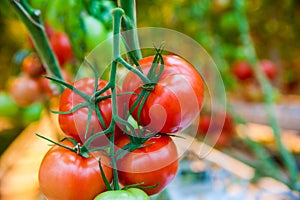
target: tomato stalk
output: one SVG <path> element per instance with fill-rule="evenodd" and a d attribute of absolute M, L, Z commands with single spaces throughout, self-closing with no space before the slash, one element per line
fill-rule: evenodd
<path fill-rule="evenodd" d="M 10 2 L 17 14 L 27 28 L 32 38 L 37 51 L 41 58 L 41 59 L 49 74 L 59 79 L 63 80 L 62 74 L 61 73 L 59 64 L 56 57 L 51 48 L 47 37 L 45 32 L 45 28 L 43 25 L 41 18 L 41 12 L 38 10 L 34 9 L 30 7 L 26 0 L 10 0 Z M 63 89 L 61 86 L 60 88 L 61 92 Z"/>
<path fill-rule="evenodd" d="M 131 52 L 134 57 L 138 60 L 142 59 L 142 54 L 141 54 L 137 31 L 136 27 L 136 4 L 135 0 L 118 0 L 118 6 L 122 8 L 124 10 L 125 14 L 126 15 L 123 15 L 122 25 L 122 29 L 123 31 L 127 31 L 125 35 L 124 36 L 127 46 L 126 46 L 128 51 Z M 136 62 L 131 58 L 133 57 L 128 57 L 130 58 L 132 63 Z"/>
<path fill-rule="evenodd" d="M 112 92 L 112 116 L 111 127 L 114 127 L 117 119 L 118 117 L 117 96 L 116 89 L 116 81 L 117 63 L 116 58 L 119 57 L 120 53 L 120 33 L 121 19 L 125 12 L 121 9 L 117 8 L 112 11 L 113 17 L 113 35 L 114 33 L 113 42 L 113 60 L 111 68 L 110 78 L 109 81 Z M 115 157 L 115 148 L 114 143 L 115 131 L 112 131 L 112 133 L 109 139 L 110 139 L 110 154 L 112 162 L 113 170 L 113 185 L 115 190 L 119 190 L 120 188 L 119 184 L 118 177 L 117 165 Z"/>
<path fill-rule="evenodd" d="M 248 48 L 249 55 L 249 61 L 253 64 L 254 68 L 255 74 L 262 88 L 265 102 L 265 107 L 267 114 L 268 119 L 273 131 L 275 140 L 284 163 L 287 168 L 289 174 L 290 182 L 288 185 L 290 188 L 295 190 L 300 191 L 300 185 L 298 181 L 298 171 L 296 162 L 293 156 L 284 146 L 281 140 L 280 128 L 275 115 L 274 110 L 274 91 L 272 86 L 259 66 L 258 61 L 255 50 L 254 45 L 251 39 L 249 29 L 249 25 L 246 16 L 244 7 L 245 7 L 245 0 L 234 0 L 234 6 L 238 17 L 236 17 L 238 23 L 238 27 L 241 34 L 240 38 L 244 45 Z"/>

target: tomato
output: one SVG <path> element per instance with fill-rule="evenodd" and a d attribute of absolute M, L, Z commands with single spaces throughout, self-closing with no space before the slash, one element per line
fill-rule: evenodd
<path fill-rule="evenodd" d="M 24 125 L 25 126 L 31 123 L 32 122 L 37 121 L 39 120 L 43 109 L 43 105 L 40 103 L 35 103 L 25 108 L 24 109 L 22 112 L 22 122 Z"/>
<path fill-rule="evenodd" d="M 106 190 L 106 187 L 103 181 L 98 162 L 98 158 L 94 157 L 86 158 L 70 150 L 60 146 L 55 145 L 47 152 L 41 164 L 39 171 L 39 179 L 40 191 L 50 200 L 72 200 L 76 199 L 85 200 L 91 200 L 98 194 Z M 101 159 L 101 163 L 106 177 L 108 181 L 112 181 L 112 170 L 109 165 L 110 159 L 102 153 L 97 154 Z M 73 149 L 74 145 L 72 142 L 66 140 L 60 143 Z M 96 152 L 92 153 L 95 157 Z"/>
<path fill-rule="evenodd" d="M 204 115 L 200 116 L 200 118 L 198 128 L 198 132 L 206 134 L 210 126 L 211 117 L 208 115 Z"/>
<path fill-rule="evenodd" d="M 202 106 L 204 95 L 204 86 L 202 78 L 194 67 L 180 57 L 172 55 L 163 56 L 164 62 L 164 70 L 160 78 L 147 99 L 142 109 L 139 123 L 151 130 L 166 133 L 174 133 L 186 128 L 199 114 Z M 130 96 L 129 107 L 133 106 L 142 90 L 141 87 L 143 84 L 139 77 L 130 71 L 125 78 L 123 84 L 123 91 L 133 91 L 136 93 Z M 147 74 L 151 67 L 154 56 L 150 56 L 142 59 L 139 62 L 144 73 Z M 133 110 L 132 116 L 138 121 L 138 108 Z"/>
<path fill-rule="evenodd" d="M 53 34 L 50 39 L 50 44 L 54 52 L 57 57 L 59 64 L 62 66 L 66 63 L 72 60 L 74 56 L 73 55 L 72 48 L 69 40 L 67 35 L 63 32 L 57 32 Z"/>
<path fill-rule="evenodd" d="M 126 190 L 119 190 L 107 191 L 102 193 L 97 196 L 96 197 L 94 200 L 150 200 L 149 196 L 142 190 L 137 188 L 130 188 Z"/>
<path fill-rule="evenodd" d="M 152 195 L 157 193 L 161 191 L 173 180 L 176 175 L 178 168 L 178 155 L 176 147 L 171 137 L 164 135 L 165 136 L 160 135 L 149 139 L 144 143 L 142 147 L 135 150 L 129 153 L 117 160 L 117 166 L 118 170 L 119 180 L 122 185 L 130 185 L 132 184 L 145 183 L 141 186 L 157 186 L 152 188 L 142 188 L 148 195 Z M 125 135 L 116 141 L 116 147 L 123 147 L 130 142 L 129 138 Z"/>
<path fill-rule="evenodd" d="M 2 91 L 1 93 L 0 91 L 0 116 L 7 117 L 16 117 L 19 112 L 19 108 L 18 106 L 7 93 Z"/>
<path fill-rule="evenodd" d="M 23 61 L 22 62 L 22 71 L 27 74 L 31 77 L 35 78 L 40 76 L 46 72 L 45 68 L 44 68 L 40 59 L 36 53 L 33 53 L 26 57 L 25 57 Z"/>
<path fill-rule="evenodd" d="M 45 94 L 49 97 L 59 96 L 58 95 L 60 94 L 58 89 L 59 88 L 54 86 L 55 83 L 51 82 L 52 81 L 46 78 L 42 77 L 39 80 L 41 87 L 44 93 Z M 73 82 L 72 81 L 71 73 L 70 75 L 66 70 L 62 69 L 61 68 L 61 73 L 65 82 L 69 83 Z"/>
<path fill-rule="evenodd" d="M 95 110 L 93 110 L 90 121 L 87 138 L 86 136 L 85 138 L 86 126 L 88 118 L 88 107 L 86 106 L 81 108 L 70 114 L 59 114 L 59 123 L 62 130 L 67 136 L 71 136 L 79 142 L 80 141 L 84 142 L 92 133 L 96 133 L 105 129 L 100 123 L 97 117 Z M 87 101 L 70 89 L 65 89 L 61 96 L 59 110 L 63 112 L 69 111 L 79 104 Z M 100 110 L 100 112 L 104 120 L 107 129 L 109 127 L 112 117 L 112 106 L 111 97 L 106 99 L 102 100 L 98 103 Z M 94 78 L 82 78 L 75 82 L 73 85 L 75 88 L 89 95 L 92 95 L 94 91 Z M 97 145 L 104 145 L 110 143 L 104 135 L 97 140 Z M 107 83 L 107 81 L 102 80 L 98 79 L 98 90 L 101 90 Z M 111 95 L 111 90 L 108 90 L 100 96 L 106 96 Z M 121 131 L 116 127 L 116 137 L 121 134 Z M 122 116 L 122 111 L 123 110 L 119 109 L 119 115 Z"/>
<path fill-rule="evenodd" d="M 277 67 L 274 63 L 269 60 L 264 59 L 264 60 L 259 61 L 259 64 L 262 70 L 268 79 L 273 80 L 276 78 L 277 74 Z"/>
<path fill-rule="evenodd" d="M 15 78 L 10 82 L 9 87 L 9 93 L 12 99 L 20 106 L 26 107 L 27 106 L 31 105 L 31 104 L 40 100 L 42 96 L 42 91 L 38 82 L 36 79 L 33 79 L 27 76 L 20 76 Z"/>
<path fill-rule="evenodd" d="M 107 35 L 107 31 L 103 24 L 95 18 L 91 16 L 84 16 L 83 20 L 85 27 L 85 41 L 87 49 L 87 51 L 91 51 L 94 48 L 100 43 L 106 39 Z"/>
<path fill-rule="evenodd" d="M 215 121 L 211 121 L 211 116 L 206 114 L 205 115 L 201 115 L 200 118 L 198 126 L 198 131 L 199 135 L 208 137 L 209 141 L 216 141 L 216 147 L 224 147 L 228 145 L 231 141 L 233 138 L 235 133 L 234 126 L 235 126 L 233 121 L 231 117 L 228 113 L 220 113 L 218 114 L 217 114 L 214 120 Z M 219 121 L 223 121 L 224 119 L 224 124 Z"/>
<path fill-rule="evenodd" d="M 242 81 L 252 78 L 253 78 L 254 75 L 253 72 L 251 65 L 246 61 L 240 60 L 241 61 L 236 61 L 232 66 L 232 71 L 236 78 Z"/>

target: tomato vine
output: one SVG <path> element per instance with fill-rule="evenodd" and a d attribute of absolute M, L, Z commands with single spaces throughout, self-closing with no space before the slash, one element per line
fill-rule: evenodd
<path fill-rule="evenodd" d="M 59 115 L 59 125 L 67 137 L 68 142 L 55 142 L 38 134 L 41 137 L 55 144 L 46 155 L 52 155 L 51 151 L 65 152 L 66 150 L 71 151 L 71 155 L 84 162 L 91 157 L 91 153 L 96 153 L 103 150 L 109 154 L 112 171 L 112 181 L 106 177 L 99 157 L 99 173 L 101 173 L 102 181 L 107 190 L 121 190 L 119 183 L 123 183 L 125 188 L 140 187 L 149 195 L 157 194 L 175 177 L 178 167 L 178 156 L 176 147 L 169 133 L 174 133 L 187 127 L 199 113 L 203 102 L 204 89 L 202 78 L 190 64 L 179 57 L 170 55 L 162 56 L 164 44 L 157 48 L 153 48 L 157 51 L 153 57 L 142 58 L 137 35 L 135 13 L 135 0 L 119 1 L 120 8 L 113 8 L 112 13 L 113 22 L 112 59 L 110 65 L 110 76 L 107 82 L 100 79 L 95 67 L 85 58 L 84 62 L 92 71 L 95 77 L 80 79 L 71 84 L 64 81 L 57 61 L 47 39 L 38 11 L 31 9 L 25 0 L 12 0 L 15 9 L 30 31 L 41 58 L 46 64 L 45 66 L 50 75 L 45 77 L 55 82 L 64 89 L 60 98 L 60 106 L 59 111 L 51 111 Z M 161 86 L 162 90 L 170 90 L 176 93 L 171 99 L 188 97 L 192 94 L 196 95 L 195 101 L 196 107 L 191 106 L 181 109 L 180 100 L 176 100 L 175 107 L 168 108 L 170 113 L 167 119 L 173 121 L 171 128 L 160 129 L 151 129 L 140 123 L 144 116 L 143 111 L 144 107 L 151 108 L 146 102 L 152 95 L 162 76 L 173 76 L 176 81 L 169 83 L 171 90 L 166 85 Z M 138 81 L 142 81 L 139 87 L 139 93 L 133 89 L 123 92 L 118 89 L 117 80 L 117 70 L 119 64 L 138 77 Z M 139 153 L 139 160 L 149 162 L 145 169 L 150 168 L 147 172 L 137 170 L 126 174 L 121 172 L 118 163 L 131 152 Z M 157 150 L 165 155 L 164 159 L 148 159 L 148 154 Z M 133 114 L 137 108 L 137 128 L 128 122 L 128 117 Z M 94 142 L 103 137 L 107 137 L 109 142 L 106 146 L 95 146 Z M 120 49 L 121 40 L 128 51 L 128 61 L 121 56 Z M 51 166 L 56 162 L 65 166 L 59 161 L 48 162 L 49 159 L 45 158 L 42 164 L 43 174 L 47 174 L 44 165 Z M 117 137 L 118 128 L 124 132 L 123 140 L 128 142 L 121 145 Z M 128 95 L 137 97 L 132 105 L 126 101 L 119 100 Z M 184 83 L 191 88 L 175 91 L 179 84 Z M 156 180 L 151 180 L 151 170 L 162 179 Z M 128 176 L 139 176 L 134 182 L 125 180 Z M 122 35 L 121 28 L 126 31 L 131 30 L 131 34 Z M 106 110 L 102 112 L 101 103 L 107 104 Z M 79 120 L 80 128 L 76 127 L 76 120 Z M 148 65 L 146 70 L 140 63 Z M 183 78 L 177 74 L 175 73 L 184 73 Z M 46 188 L 47 183 L 43 181 L 43 188 Z M 164 60 L 169 60 L 167 67 Z M 162 105 L 167 101 L 162 99 Z M 109 112 L 107 117 L 103 112 Z M 165 67 L 169 69 L 165 74 Z M 151 98 L 158 98 L 154 94 Z M 151 169 L 154 165 L 158 169 Z M 118 178 L 122 174 L 122 181 Z M 186 81 L 185 77 L 192 79 Z M 163 167 L 161 167 L 161 163 L 165 163 Z M 58 158 L 53 155 L 52 159 Z M 152 154 L 158 156 L 157 152 Z M 194 111 L 189 114 L 192 108 Z M 147 120 L 151 116 L 146 116 Z M 151 167 L 151 162 L 155 163 Z M 41 180 L 45 180 L 42 176 Z M 174 120 L 176 118 L 181 120 Z"/>

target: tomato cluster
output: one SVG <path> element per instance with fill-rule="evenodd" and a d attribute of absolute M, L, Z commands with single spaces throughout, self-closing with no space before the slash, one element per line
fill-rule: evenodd
<path fill-rule="evenodd" d="M 249 101 L 262 101 L 263 97 L 262 89 L 261 89 L 259 84 L 254 74 L 254 70 L 252 66 L 248 61 L 244 60 L 238 60 L 232 64 L 232 72 L 238 81 L 239 86 L 241 91 L 238 93 L 242 94 L 242 98 Z M 262 72 L 271 83 L 275 83 L 277 78 L 278 72 L 278 67 L 272 61 L 265 59 L 263 59 L 258 62 L 258 64 Z"/>
<path fill-rule="evenodd" d="M 11 79 L 8 86 L 9 92 L 12 98 L 19 106 L 26 107 L 32 104 L 41 100 L 45 97 L 47 98 L 59 95 L 58 87 L 49 80 L 41 76 L 49 75 L 46 70 L 39 56 L 35 51 L 33 41 L 29 38 L 30 49 L 31 47 L 30 53 L 24 57 L 22 61 L 20 62 L 21 66 L 21 73 L 16 77 Z M 71 82 L 72 79 L 70 74 L 64 68 L 66 64 L 74 59 L 70 42 L 67 36 L 64 32 L 58 32 L 53 29 L 50 25 L 46 23 L 45 26 L 45 31 L 49 40 L 52 49 L 61 67 L 61 72 L 63 77 L 66 82 Z"/>
<path fill-rule="evenodd" d="M 8 88 L 9 93 L 13 100 L 20 106 L 26 107 L 30 105 L 43 99 L 43 97 L 50 97 L 58 95 L 58 89 L 56 85 L 52 85 L 51 81 L 41 76 L 46 75 L 47 74 L 45 69 L 38 55 L 34 51 L 24 58 L 21 65 L 21 72 L 18 76 L 13 78 L 9 81 Z M 67 71 L 62 69 L 61 71 L 64 79 L 68 82 L 72 81 L 71 80 L 71 75 Z"/>
<path fill-rule="evenodd" d="M 135 73 L 129 72 L 123 81 L 122 90 L 117 87 L 106 87 L 112 83 L 100 79 L 90 78 L 81 78 L 70 85 L 62 94 L 60 98 L 59 115 L 59 124 L 62 130 L 73 142 L 65 141 L 51 148 L 42 162 L 39 175 L 41 190 L 47 198 L 55 200 L 75 199 L 104 199 L 108 195 L 123 195 L 134 196 L 137 191 L 129 189 L 125 192 L 112 192 L 100 194 L 107 189 L 107 185 L 103 184 L 104 180 L 111 185 L 113 174 L 113 169 L 117 171 L 119 184 L 126 186 L 135 185 L 141 188 L 144 192 L 138 190 L 138 193 L 151 195 L 156 194 L 163 190 L 175 177 L 178 169 L 178 152 L 175 144 L 169 133 L 175 133 L 188 127 L 199 114 L 202 106 L 204 93 L 204 85 L 201 77 L 193 66 L 178 56 L 168 55 L 162 57 L 161 68 L 163 63 L 163 70 L 156 82 L 144 83 Z M 155 57 L 151 56 L 138 60 L 142 74 L 148 74 L 152 69 Z M 139 126 L 134 129 L 128 129 L 129 125 L 125 123 L 131 114 Z M 96 166 L 101 161 L 102 167 Z M 148 96 L 141 96 L 146 92 Z M 111 163 L 116 162 L 114 168 Z M 110 155 L 113 148 L 114 154 Z M 59 184 L 53 184 L 55 180 Z M 108 160 L 106 155 L 110 156 Z M 107 160 L 111 162 L 103 162 Z"/>
<path fill-rule="evenodd" d="M 232 71 L 235 76 L 238 80 L 243 81 L 254 78 L 254 74 L 253 69 L 250 63 L 244 60 L 239 60 L 235 62 L 234 62 L 232 66 Z M 269 80 L 273 80 L 276 78 L 278 71 L 277 73 L 278 68 L 272 61 L 265 59 L 261 60 L 258 63 L 262 71 Z"/>

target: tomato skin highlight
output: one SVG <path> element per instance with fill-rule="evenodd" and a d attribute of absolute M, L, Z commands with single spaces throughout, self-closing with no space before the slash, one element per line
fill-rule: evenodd
<path fill-rule="evenodd" d="M 180 57 L 172 55 L 167 55 L 163 56 L 164 62 L 164 70 L 153 91 L 151 91 L 149 96 L 146 101 L 141 112 L 139 123 L 151 130 L 164 133 L 173 133 L 184 129 L 191 124 L 192 121 L 198 116 L 203 104 L 204 92 L 204 87 L 203 80 L 195 68 Z M 136 74 L 129 72 L 123 82 L 122 89 L 124 92 L 133 91 L 136 93 L 129 97 L 129 108 L 131 108 L 136 101 L 141 91 L 142 82 Z M 140 60 L 139 63 L 144 73 L 147 74 L 151 67 L 154 56 L 146 57 Z M 135 108 L 132 113 L 133 118 L 138 121 L 138 108 Z"/>
<path fill-rule="evenodd" d="M 143 191 L 141 189 L 135 188 L 130 188 L 126 190 L 119 190 L 107 191 L 102 193 L 97 196 L 96 197 L 94 200 L 150 200 L 149 196 Z"/>
<path fill-rule="evenodd" d="M 161 191 L 175 178 L 178 168 L 178 155 L 176 146 L 172 139 L 168 136 L 164 136 L 160 135 L 147 140 L 143 145 L 143 147 L 135 150 L 131 152 L 120 158 L 117 162 L 119 180 L 121 184 L 126 185 L 134 184 L 143 183 L 142 186 L 157 186 L 152 188 L 140 188 L 143 190 L 149 195 L 157 194 Z M 125 135 L 116 141 L 116 145 L 120 148 L 124 146 L 130 142 L 129 138 Z"/>
<path fill-rule="evenodd" d="M 108 99 L 102 100 L 98 103 L 100 110 L 100 112 L 104 120 L 106 127 L 103 127 L 97 117 L 95 110 L 93 110 L 90 121 L 87 138 L 85 137 L 86 127 L 88 116 L 88 107 L 83 107 L 70 114 L 59 114 L 59 123 L 62 130 L 66 135 L 71 137 L 80 142 L 84 142 L 91 134 L 99 132 L 109 127 L 112 117 L 112 105 L 111 98 L 106 98 Z M 60 105 L 59 110 L 63 112 L 69 111 L 76 106 L 81 103 L 87 102 L 87 101 L 70 89 L 65 89 L 61 96 L 60 101 Z M 94 78 L 83 78 L 73 83 L 73 86 L 79 90 L 89 95 L 92 95 L 94 90 Z M 108 145 L 110 140 L 104 135 L 97 139 L 93 144 L 99 146 Z M 107 83 L 107 81 L 102 80 L 98 79 L 98 90 L 101 90 Z M 115 137 L 117 137 L 122 134 L 120 129 L 116 126 Z M 106 96 L 111 95 L 111 90 L 108 90 L 100 96 Z M 123 110 L 119 109 L 119 115 L 122 116 L 122 111 Z"/>
<path fill-rule="evenodd" d="M 50 200 L 72 200 L 76 199 L 85 200 L 91 200 L 98 194 L 106 190 L 106 188 L 101 175 L 97 158 L 93 157 L 85 158 L 66 148 L 55 145 L 46 154 L 41 164 L 39 172 L 39 183 L 41 192 Z M 112 180 L 112 170 L 109 165 L 110 159 L 106 156 L 100 153 L 101 163 L 108 182 Z M 64 140 L 61 144 L 73 148 L 74 146 L 72 142 Z"/>

